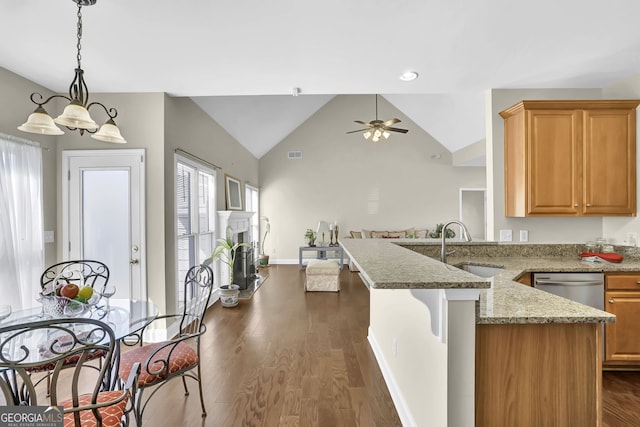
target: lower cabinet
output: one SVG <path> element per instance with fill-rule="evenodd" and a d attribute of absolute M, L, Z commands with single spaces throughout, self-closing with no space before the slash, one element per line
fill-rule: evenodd
<path fill-rule="evenodd" d="M 605 367 L 622 366 L 640 366 L 640 273 L 613 273 L 605 275 L 605 310 L 610 313 L 616 315 L 615 323 L 606 324 L 605 339 Z"/>
<path fill-rule="evenodd" d="M 476 324 L 475 416 L 475 427 L 515 426 L 600 426 L 602 422 L 601 370 L 602 360 L 600 351 L 602 328 L 598 323 L 586 323 L 568 324 L 557 323 L 553 324 Z"/>

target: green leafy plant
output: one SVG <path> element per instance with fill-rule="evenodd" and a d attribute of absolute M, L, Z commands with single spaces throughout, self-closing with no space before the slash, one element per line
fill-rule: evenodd
<path fill-rule="evenodd" d="M 203 263 L 205 265 L 209 265 L 213 263 L 213 261 L 219 260 L 224 263 L 229 267 L 229 286 L 233 285 L 234 277 L 234 266 L 237 254 L 237 250 L 241 247 L 250 247 L 249 243 L 234 243 L 232 237 L 232 231 L 230 227 L 227 227 L 226 234 L 226 238 L 217 239 L 218 244 L 215 248 L 211 256 L 206 259 Z"/>
<path fill-rule="evenodd" d="M 265 221 L 264 231 L 264 235 L 262 240 L 261 243 L 261 248 L 260 253 L 261 255 L 265 255 L 265 251 L 264 247 L 266 240 L 267 237 L 270 232 L 270 225 L 269 218 L 265 216 L 263 216 L 259 219 Z"/>
<path fill-rule="evenodd" d="M 308 228 L 305 233 L 304 237 L 308 240 L 310 246 L 314 244 L 316 237 L 316 233 L 312 230 Z"/>
<path fill-rule="evenodd" d="M 444 225 L 444 224 L 440 223 L 442 224 L 437 224 L 436 229 L 436 230 L 428 234 L 432 238 L 441 238 L 442 233 L 442 229 Z M 455 233 L 452 229 L 448 228 L 447 227 L 445 238 L 453 238 L 457 235 Z"/>

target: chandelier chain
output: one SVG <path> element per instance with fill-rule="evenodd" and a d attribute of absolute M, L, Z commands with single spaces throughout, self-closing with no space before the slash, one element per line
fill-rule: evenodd
<path fill-rule="evenodd" d="M 81 9 L 82 7 L 79 3 L 78 7 L 77 18 L 78 18 L 77 23 L 77 58 L 78 68 L 81 68 L 81 49 L 82 27 L 82 16 Z"/>

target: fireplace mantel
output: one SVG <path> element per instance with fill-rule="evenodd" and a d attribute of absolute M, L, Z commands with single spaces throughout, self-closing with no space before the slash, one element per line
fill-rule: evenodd
<path fill-rule="evenodd" d="M 238 211 L 218 211 L 219 225 L 221 238 L 225 237 L 227 227 L 230 227 L 233 234 L 248 232 L 250 231 L 250 220 L 256 212 Z M 254 236 L 248 236 L 251 238 Z"/>
<path fill-rule="evenodd" d="M 239 211 L 230 211 L 218 211 L 218 232 L 219 238 L 226 238 L 227 229 L 231 229 L 231 238 L 234 243 L 242 242 L 253 245 L 254 241 L 251 226 L 251 219 L 255 214 L 255 212 Z M 237 254 L 234 279 L 241 289 L 245 289 L 247 285 L 247 279 L 253 276 L 255 272 L 255 268 L 253 268 L 254 250 L 250 248 L 240 248 L 240 253 Z M 228 284 L 230 275 L 229 266 L 220 263 L 220 284 Z M 243 252 L 250 251 L 248 255 Z"/>

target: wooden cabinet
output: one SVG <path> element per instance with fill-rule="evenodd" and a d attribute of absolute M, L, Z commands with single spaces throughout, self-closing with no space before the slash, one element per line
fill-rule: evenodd
<path fill-rule="evenodd" d="M 618 273 L 605 275 L 605 282 L 606 287 L 605 296 L 605 310 L 616 315 L 616 323 L 606 324 L 605 339 L 605 366 L 620 365 L 624 366 L 640 364 L 640 273 Z"/>
<path fill-rule="evenodd" d="M 528 272 L 521 274 L 516 280 L 517 282 L 528 286 L 532 286 L 532 273 Z"/>
<path fill-rule="evenodd" d="M 636 214 L 636 108 L 640 101 L 634 100 L 595 101 L 523 101 L 501 112 L 505 126 L 504 148 L 505 168 L 505 215 L 518 217 L 533 216 L 632 216 Z"/>

